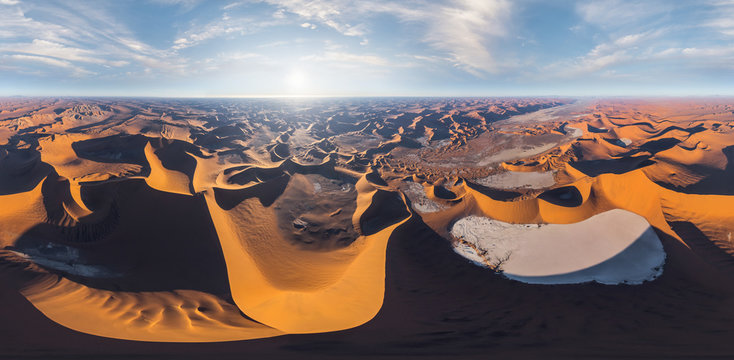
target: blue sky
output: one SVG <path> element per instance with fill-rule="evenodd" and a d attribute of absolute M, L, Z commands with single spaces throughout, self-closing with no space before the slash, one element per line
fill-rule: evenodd
<path fill-rule="evenodd" d="M 647 0 L 565 1 L 450 0 L 432 1 L 277 0 L 213 1 L 181 0 L 105 1 L 0 0 L 0 95 L 105 96 L 185 96 L 196 97 L 305 95 L 312 96 L 459 96 L 578 95 L 734 95 L 734 0 L 666 1 Z"/>

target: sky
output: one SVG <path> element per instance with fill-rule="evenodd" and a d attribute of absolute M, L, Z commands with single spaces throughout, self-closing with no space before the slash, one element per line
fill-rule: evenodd
<path fill-rule="evenodd" d="M 229 0 L 63 1 L 0 0 L 0 96 L 149 96 L 172 97 L 353 96 L 683 96 L 734 95 L 734 0 L 660 1 L 606 0 L 602 1 L 480 0 L 363 0 Z"/>

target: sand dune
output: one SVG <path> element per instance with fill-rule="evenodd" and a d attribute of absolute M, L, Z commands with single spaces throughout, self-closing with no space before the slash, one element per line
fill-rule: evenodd
<path fill-rule="evenodd" d="M 191 178 L 193 174 L 189 176 L 182 172 L 165 167 L 150 143 L 147 143 L 144 150 L 150 169 L 150 174 L 145 178 L 148 185 L 157 190 L 187 195 L 191 195 Z M 189 162 L 195 162 L 194 158 L 188 158 Z M 186 161 L 179 160 L 179 163 L 185 163 Z"/>
<path fill-rule="evenodd" d="M 624 284 L 636 284 L 636 291 L 674 293 L 689 285 L 712 297 L 734 299 L 725 279 L 731 276 L 732 241 L 734 108 L 722 99 L 671 100 L 475 99 L 415 99 L 315 100 L 273 100 L 29 99 L 3 99 L 0 107 L 0 274 L 5 280 L 2 290 L 21 295 L 50 321 L 82 333 L 118 339 L 160 342 L 216 342 L 345 330 L 387 342 L 388 328 L 408 338 L 446 330 L 452 323 L 421 320 L 460 310 L 465 333 L 507 331 L 501 321 L 485 322 L 495 308 L 479 306 L 461 296 L 481 288 L 472 278 L 492 283 L 503 294 L 589 292 L 626 293 Z M 611 286 L 535 287 L 498 277 L 488 266 L 502 270 L 506 277 L 530 284 L 568 284 L 595 281 Z M 385 318 L 398 312 L 412 320 L 404 322 Z M 437 282 L 422 278 L 420 269 L 430 269 Z M 480 266 L 452 253 L 454 247 Z M 671 320 L 654 320 L 668 328 Z"/>
<path fill-rule="evenodd" d="M 287 332 L 303 333 L 339 330 L 362 324 L 374 316 L 379 309 L 384 291 L 384 264 L 385 248 L 391 231 L 406 219 L 398 219 L 396 223 L 370 231 L 369 236 L 364 233 L 364 214 L 372 204 L 373 199 L 379 191 L 363 177 L 356 185 L 357 193 L 357 208 L 352 219 L 361 236 L 347 246 L 328 252 L 308 250 L 288 242 L 278 230 L 277 217 L 272 208 L 288 204 L 273 203 L 267 206 L 254 197 L 244 201 L 228 211 L 221 209 L 211 197 L 206 197 L 225 254 L 233 299 L 244 312 L 257 321 Z M 304 178 L 293 177 L 282 191 L 286 195 L 296 187 L 309 185 Z"/>
<path fill-rule="evenodd" d="M 25 260 L 16 255 L 1 253 L 1 266 L 14 273 L 17 278 L 32 276 L 32 281 L 24 282 L 20 291 L 40 311 L 51 319 L 75 330 L 96 335 L 132 340 L 190 342 L 239 340 L 275 336 L 283 334 L 272 328 L 242 317 L 238 309 L 220 297 L 200 291 L 186 290 L 148 292 L 130 292 L 95 289 L 56 275 L 46 273 L 32 266 L 22 270 L 13 269 L 14 265 Z"/>

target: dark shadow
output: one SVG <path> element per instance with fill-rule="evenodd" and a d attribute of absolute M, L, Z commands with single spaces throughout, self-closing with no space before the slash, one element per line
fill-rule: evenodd
<path fill-rule="evenodd" d="M 373 197 L 370 205 L 361 215 L 359 219 L 361 234 L 366 235 L 372 235 L 391 225 L 392 225 L 410 216 L 410 213 L 398 194 L 399 193 L 381 190 L 377 190 Z"/>
<path fill-rule="evenodd" d="M 613 138 L 601 138 L 605 141 L 613 145 L 624 148 L 628 148 L 626 147 L 629 146 L 619 139 Z"/>
<path fill-rule="evenodd" d="M 230 176 L 227 180 L 228 183 L 233 184 L 244 185 L 253 182 L 263 182 L 268 181 L 283 175 L 283 171 L 279 168 L 262 168 L 254 166 L 250 167 L 247 167 Z M 225 170 L 225 174 L 232 172 L 232 169 Z"/>
<path fill-rule="evenodd" d="M 734 257 L 718 246 L 699 229 L 695 224 L 685 221 L 679 221 L 677 222 L 669 222 L 671 227 L 691 249 L 697 255 L 706 262 L 712 265 L 713 267 L 729 276 L 734 277 Z"/>
<path fill-rule="evenodd" d="M 305 154 L 307 158 L 310 157 L 312 158 L 322 160 L 329 154 L 317 148 L 311 148 Z"/>
<path fill-rule="evenodd" d="M 673 138 L 664 138 L 661 139 L 649 141 L 640 146 L 638 150 L 649 152 L 653 154 L 673 148 L 675 146 L 681 142 L 680 140 Z"/>
<path fill-rule="evenodd" d="M 291 155 L 288 144 L 282 143 L 278 143 L 268 147 L 271 157 L 271 161 L 275 162 L 280 161 L 287 158 Z"/>
<path fill-rule="evenodd" d="M 20 193 L 29 191 L 33 189 L 50 173 L 55 171 L 51 165 L 41 161 L 40 153 L 34 149 L 21 149 L 7 148 L 7 153 L 4 157 L 0 157 L 0 195 L 6 195 Z"/>
<path fill-rule="evenodd" d="M 226 189 L 214 187 L 213 189 L 216 201 L 219 206 L 225 210 L 230 210 L 246 199 L 256 197 L 261 203 L 265 207 L 272 205 L 275 201 L 284 191 L 290 179 L 288 174 L 283 173 L 279 176 L 262 183 L 257 184 L 241 189 Z"/>
<path fill-rule="evenodd" d="M 362 154 L 357 154 L 352 156 L 345 162 L 349 167 L 351 169 L 361 172 L 368 171 L 371 163 L 371 160 Z"/>
<path fill-rule="evenodd" d="M 650 122 L 642 121 L 631 123 L 625 124 L 615 123 L 614 121 L 610 121 L 610 123 L 616 127 L 622 128 L 623 127 L 632 126 L 643 127 L 643 126 L 648 128 L 648 130 L 642 129 L 640 129 L 644 131 L 649 134 L 655 133 L 654 132 L 655 128 L 653 124 Z M 608 119 L 622 120 L 626 119 L 623 117 L 616 117 L 608 116 Z"/>
<path fill-rule="evenodd" d="M 457 198 L 457 195 L 443 186 L 439 185 L 436 185 L 432 187 L 433 191 L 433 195 L 438 198 L 448 200 L 453 200 Z"/>
<path fill-rule="evenodd" d="M 592 177 L 607 173 L 618 174 L 622 174 L 636 169 L 645 167 L 655 163 L 648 154 L 644 156 L 626 157 L 619 159 L 584 160 L 568 163 L 573 167 L 580 171 L 586 175 Z"/>
<path fill-rule="evenodd" d="M 734 195 L 734 144 L 721 149 L 727 160 L 727 164 L 723 170 L 699 165 L 689 166 L 693 171 L 706 176 L 698 182 L 682 188 L 672 187 L 675 191 L 680 191 L 691 194 L 706 194 L 729 195 Z"/>
<path fill-rule="evenodd" d="M 105 163 L 129 163 L 136 164 L 147 167 L 147 162 L 145 158 L 144 149 L 150 138 L 142 135 L 114 135 L 106 137 L 79 141 L 72 143 L 71 147 L 79 158 Z"/>
<path fill-rule="evenodd" d="M 605 128 L 598 128 L 591 125 L 587 124 L 588 131 L 592 133 L 607 133 L 609 130 Z"/>
<path fill-rule="evenodd" d="M 389 185 L 385 182 L 377 171 L 371 171 L 365 175 L 365 178 L 371 183 L 380 186 L 387 186 Z"/>
<path fill-rule="evenodd" d="M 697 126 L 689 128 L 682 128 L 678 126 L 670 126 L 664 129 L 654 136 L 659 137 L 671 131 L 678 130 L 692 134 L 698 133 L 706 130 L 706 127 L 702 124 L 697 125 Z"/>
<path fill-rule="evenodd" d="M 69 214 L 66 207 L 75 204 L 70 192 L 70 184 L 68 180 L 59 176 L 54 172 L 46 178 L 42 185 L 42 197 L 46 215 L 45 223 L 38 224 L 30 233 L 38 233 L 40 239 L 50 239 L 67 244 L 87 244 L 102 241 L 115 230 L 119 222 L 119 213 L 118 208 L 114 201 L 114 193 L 110 196 L 108 191 L 101 196 L 107 195 L 111 198 L 100 201 L 90 201 L 96 206 L 89 206 L 96 212 L 81 219 L 76 219 Z M 115 193 L 118 183 L 107 183 L 96 186 L 85 186 L 83 190 L 90 188 L 111 188 Z M 89 195 L 89 191 L 82 191 L 82 197 L 94 197 L 95 194 Z"/>
<path fill-rule="evenodd" d="M 494 200 L 504 201 L 508 201 L 516 198 L 522 195 L 522 194 L 518 192 L 496 189 L 485 186 L 478 184 L 472 182 L 467 180 L 466 185 L 470 188 L 483 194 L 489 197 Z"/>
<path fill-rule="evenodd" d="M 63 224 L 40 224 L 28 230 L 16 240 L 14 247 L 17 251 L 52 257 L 62 255 L 68 257 L 56 259 L 69 265 L 76 264 L 100 268 L 114 275 L 103 277 L 91 277 L 46 267 L 49 271 L 58 273 L 72 280 L 94 288 L 118 291 L 168 291 L 184 289 L 203 291 L 228 297 L 229 287 L 225 263 L 220 244 L 203 196 L 188 196 L 163 192 L 150 188 L 144 181 L 135 179 L 116 182 L 117 190 L 113 195 L 114 210 L 108 216 L 116 222 L 116 226 L 104 229 L 107 219 L 95 224 L 69 226 L 67 230 L 62 230 Z M 76 237 L 76 241 L 62 241 L 70 236 Z M 102 230 L 107 232 L 96 234 L 92 232 Z"/>
<path fill-rule="evenodd" d="M 336 145 L 332 142 L 325 138 L 324 138 L 313 144 L 313 145 L 322 151 L 326 153 L 336 150 Z"/>
<path fill-rule="evenodd" d="M 233 126 L 216 127 L 212 132 L 207 132 L 194 129 L 191 129 L 191 137 L 194 141 L 193 144 L 212 151 L 237 149 L 242 150 L 247 149 L 247 146 L 242 145 L 241 141 L 250 138 L 250 135 L 244 133 L 239 127 Z M 217 135 L 218 133 L 222 135 Z"/>
<path fill-rule="evenodd" d="M 539 195 L 538 198 L 553 204 L 566 207 L 575 207 L 580 206 L 583 202 L 583 198 L 581 194 L 578 189 L 574 186 L 567 186 L 546 191 Z"/>

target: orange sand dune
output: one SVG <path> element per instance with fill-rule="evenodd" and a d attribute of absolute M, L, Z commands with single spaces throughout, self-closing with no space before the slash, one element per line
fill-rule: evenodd
<path fill-rule="evenodd" d="M 30 284 L 21 289 L 21 293 L 49 318 L 75 330 L 91 334 L 130 340 L 176 342 L 225 341 L 260 338 L 280 335 L 282 332 L 243 317 L 236 307 L 219 297 L 199 291 L 187 290 L 148 292 L 129 292 L 102 290 L 88 287 L 56 275 L 44 274 L 37 276 Z M 11 257 L 3 260 L 12 263 Z"/>
<path fill-rule="evenodd" d="M 302 250 L 284 241 L 276 229 L 274 214 L 259 200 L 252 198 L 225 212 L 216 204 L 216 200 L 208 196 L 207 202 L 211 210 L 228 264 L 228 272 L 234 300 L 245 313 L 258 321 L 286 332 L 303 333 L 340 330 L 360 325 L 373 317 L 381 306 L 384 289 L 384 271 L 385 249 L 392 230 L 404 222 L 407 218 L 400 219 L 384 228 L 370 229 L 369 235 L 362 229 L 361 236 L 346 248 L 325 253 Z M 364 222 L 363 215 L 373 204 L 374 197 L 382 190 L 376 189 L 364 177 L 355 185 L 359 194 L 353 222 L 360 224 Z M 303 177 L 294 177 L 283 191 L 285 195 L 296 186 L 308 186 Z"/>

